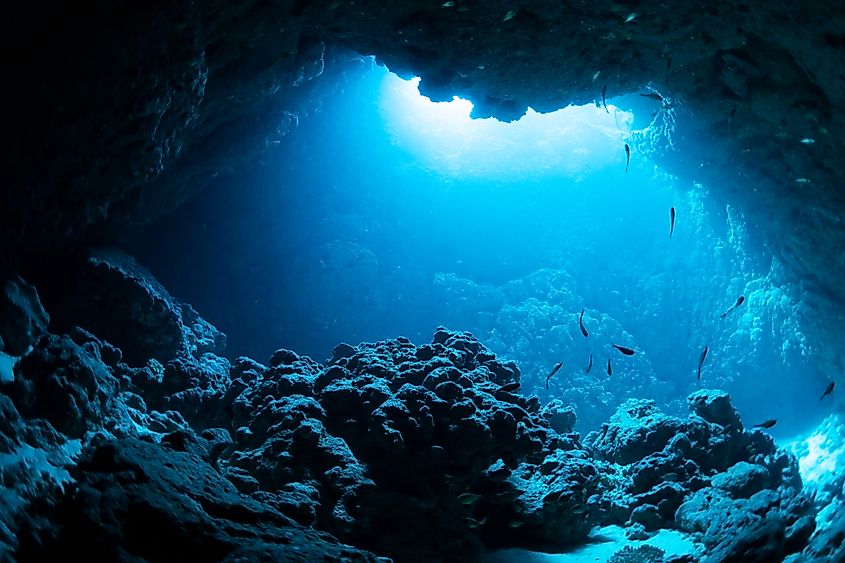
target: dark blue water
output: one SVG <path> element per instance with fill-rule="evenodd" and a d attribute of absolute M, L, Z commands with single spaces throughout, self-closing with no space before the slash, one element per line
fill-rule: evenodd
<path fill-rule="evenodd" d="M 432 119 L 423 101 L 408 103 L 408 90 L 382 68 L 375 68 L 327 99 L 253 169 L 227 178 L 151 229 L 131 249 L 175 295 L 189 302 L 229 336 L 229 354 L 267 359 L 275 349 L 285 346 L 323 361 L 337 343 L 371 341 L 404 335 L 419 343 L 428 341 L 437 325 L 473 332 L 499 355 L 516 360 L 523 371 L 523 391 L 574 403 L 581 431 L 596 427 L 627 397 L 653 398 L 668 412 L 686 413 L 686 395 L 702 386 L 729 390 L 746 423 L 778 418 L 774 434 L 790 435 L 810 428 L 825 415 L 817 406 L 827 379 L 815 369 L 810 347 L 794 312 L 801 296 L 785 282 L 779 265 L 737 211 L 702 187 L 670 176 L 647 157 L 653 143 L 671 143 L 671 115 L 640 100 L 618 107 L 569 109 L 547 118 L 535 115 L 513 124 L 471 122 L 454 109 L 447 118 Z M 699 381 L 696 367 L 705 344 L 709 350 Z M 633 146 L 630 170 L 625 172 L 625 140 Z M 564 366 L 544 387 L 547 373 L 558 360 Z M 719 318 L 743 294 L 745 303 L 725 318 Z M 583 337 L 577 321 L 582 307 L 589 336 Z M 627 357 L 611 347 L 612 342 L 637 351 Z M 673 237 L 669 238 L 671 206 L 678 213 Z M 629 130 L 652 122 L 646 133 Z"/>

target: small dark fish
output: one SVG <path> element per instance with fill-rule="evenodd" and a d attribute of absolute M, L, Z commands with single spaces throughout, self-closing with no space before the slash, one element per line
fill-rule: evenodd
<path fill-rule="evenodd" d="M 553 367 L 551 371 L 547 376 L 545 382 L 545 389 L 549 389 L 549 382 L 552 377 L 559 371 L 563 364 L 562 362 L 557 362 Z"/>
<path fill-rule="evenodd" d="M 607 369 L 607 373 L 609 376 L 612 375 L 612 369 L 611 362 L 610 358 L 608 358 Z"/>
<path fill-rule="evenodd" d="M 700 381 L 702 367 L 704 363 L 708 353 L 709 347 L 709 345 L 705 345 L 705 346 L 700 356 L 698 366 L 698 378 Z"/>
<path fill-rule="evenodd" d="M 728 124 L 728 132 L 730 132 L 732 127 L 732 121 L 736 113 L 737 109 L 738 108 L 734 107 L 731 110 L 729 117 Z"/>
<path fill-rule="evenodd" d="M 825 389 L 824 393 L 822 394 L 821 399 L 823 399 L 827 396 L 832 394 L 833 391 L 835 386 L 835 381 L 834 383 L 833 381 L 829 383 Z"/>
<path fill-rule="evenodd" d="M 481 498 L 480 495 L 473 493 L 463 493 L 456 498 L 461 504 L 466 505 L 471 505 L 477 502 Z"/>
<path fill-rule="evenodd" d="M 590 354 L 589 361 L 588 365 L 585 371 L 587 373 L 589 373 L 591 371 L 593 364 L 593 354 Z"/>
<path fill-rule="evenodd" d="M 659 94 L 655 92 L 650 92 L 646 93 L 640 93 L 641 96 L 658 101 L 663 102 L 664 98 Z"/>
<path fill-rule="evenodd" d="M 479 528 L 486 523 L 487 518 L 486 516 L 480 520 L 477 520 L 473 518 L 469 517 L 465 519 L 469 528 L 474 529 Z"/>
<path fill-rule="evenodd" d="M 513 382 L 500 386 L 499 391 L 502 391 L 512 393 L 518 391 L 520 388 L 520 382 L 516 381 L 518 382 Z"/>
<path fill-rule="evenodd" d="M 670 232 L 669 237 L 672 238 L 674 227 L 675 222 L 676 212 L 674 207 L 671 207 L 670 212 Z"/>
<path fill-rule="evenodd" d="M 606 102 L 606 97 L 607 87 L 605 84 L 602 89 L 602 105 L 608 114 L 609 114 L 609 110 L 608 110 Z"/>
<path fill-rule="evenodd" d="M 746 296 L 742 295 L 737 299 L 736 303 L 727 310 L 721 315 L 721 318 L 724 318 L 734 310 L 743 304 L 745 300 L 745 297 Z"/>
<path fill-rule="evenodd" d="M 635 350 L 632 349 L 627 347 L 621 346 L 614 344 L 611 345 L 618 350 L 623 354 L 629 356 L 631 356 L 635 354 Z"/>
<path fill-rule="evenodd" d="M 754 425 L 753 428 L 760 428 L 769 429 L 776 425 L 777 421 L 776 419 L 768 419 L 761 423 Z"/>
<path fill-rule="evenodd" d="M 582 333 L 584 337 L 588 337 L 588 333 L 583 323 L 583 319 L 585 311 L 582 307 L 582 310 L 579 319 L 579 326 Z"/>
<path fill-rule="evenodd" d="M 626 161 L 626 165 L 625 172 L 627 173 L 630 161 L 630 149 L 629 145 L 625 142 Z"/>

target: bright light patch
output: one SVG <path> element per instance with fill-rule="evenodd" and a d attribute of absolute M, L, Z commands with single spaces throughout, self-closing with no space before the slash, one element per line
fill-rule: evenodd
<path fill-rule="evenodd" d="M 807 440 L 808 453 L 799 460 L 799 467 L 802 477 L 808 481 L 817 481 L 821 476 L 830 474 L 834 472 L 837 466 L 837 458 L 843 454 L 843 447 L 833 450 L 829 449 L 826 436 L 821 434 L 815 434 Z"/>
<path fill-rule="evenodd" d="M 472 103 L 455 97 L 452 102 L 436 103 L 421 95 L 418 90 L 419 78 L 407 82 L 386 71 L 382 87 L 381 110 L 394 143 L 410 152 L 421 162 L 442 174 L 454 177 L 482 177 L 519 181 L 529 177 L 554 175 L 568 177 L 576 181 L 583 180 L 590 174 L 612 166 L 623 172 L 625 164 L 624 141 L 630 134 L 631 114 L 609 105 L 607 111 L 592 104 L 580 107 L 572 106 L 547 114 L 540 114 L 530 109 L 519 121 L 507 123 L 491 119 L 470 119 Z"/>
<path fill-rule="evenodd" d="M 797 439 L 786 447 L 798 457 L 800 475 L 805 484 L 821 487 L 828 481 L 835 477 L 837 469 L 845 459 L 845 427 L 840 419 L 834 415 L 829 417 L 823 421 L 813 434 L 806 438 Z"/>

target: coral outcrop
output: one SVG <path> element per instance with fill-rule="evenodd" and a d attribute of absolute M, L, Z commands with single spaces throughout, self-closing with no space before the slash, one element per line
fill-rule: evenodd
<path fill-rule="evenodd" d="M 164 549 L 136 539 L 145 528 L 208 560 L 236 555 L 233 537 L 254 538 L 238 549 L 271 549 L 281 554 L 289 542 L 300 542 L 328 553 L 345 549 L 300 527 L 323 529 L 338 539 L 402 560 L 461 559 L 481 552 L 484 545 L 509 544 L 561 544 L 582 541 L 598 517 L 589 500 L 600 488 L 600 473 L 572 431 L 574 412 L 556 403 L 542 409 L 538 399 L 520 394 L 520 370 L 511 362 L 501 362 L 472 335 L 438 329 L 429 345 L 415 346 L 407 338 L 357 346 L 339 345 L 327 365 L 278 349 L 266 366 L 242 357 L 234 365 L 210 352 L 172 348 L 173 338 L 144 338 L 177 355 L 164 364 L 151 357 L 141 368 L 127 365 L 121 350 L 78 327 L 65 335 L 45 334 L 17 364 L 13 380 L 2 387 L 10 418 L 25 428 L 47 428 L 52 439 L 42 449 L 77 444 L 62 460 L 61 479 L 53 477 L 53 487 L 20 500 L 28 515 L 13 518 L 7 548 L 20 557 L 47 557 L 59 552 L 78 553 L 78 537 L 101 537 L 114 557 L 164 558 Z M 171 312 L 166 295 L 151 279 L 108 267 L 109 291 L 96 291 L 102 308 L 122 294 L 140 296 L 157 311 Z M 186 329 L 179 316 L 149 315 L 141 318 L 169 318 L 166 330 L 148 332 L 182 337 Z M 137 314 L 137 307 L 115 307 L 112 320 Z M 21 441 L 14 430 L 10 432 L 10 449 Z M 106 334 L 114 324 L 99 324 L 96 329 Z M 207 324 L 195 318 L 192 326 Z"/>
<path fill-rule="evenodd" d="M 445 302 L 444 310 L 452 320 L 471 324 L 475 334 L 482 335 L 487 344 L 505 357 L 518 359 L 524 372 L 523 391 L 537 395 L 544 401 L 559 400 L 574 407 L 579 414 L 578 430 L 594 429 L 614 412 L 613 399 L 648 396 L 667 402 L 666 383 L 658 380 L 646 353 L 623 359 L 609 342 L 625 342 L 634 347 L 637 341 L 620 322 L 608 314 L 586 308 L 583 322 L 589 327 L 589 339 L 583 336 L 579 328 L 579 319 L 584 300 L 573 277 L 561 269 L 543 269 L 497 287 L 477 283 L 452 274 L 437 274 L 434 281 L 436 295 Z M 563 362 L 560 370 L 547 382 L 546 377 L 557 361 Z M 608 358 L 612 361 L 613 377 L 605 376 Z"/>
<path fill-rule="evenodd" d="M 598 487 L 600 477 L 567 424 L 556 424 L 560 434 L 549 425 L 554 414 L 540 408 L 539 400 L 518 393 L 520 374 L 515 365 L 500 362 L 474 337 L 440 328 L 429 345 L 416 346 L 406 339 L 337 348 L 326 367 L 286 350 L 276 351 L 267 368 L 250 365 L 248 380 L 235 379 L 242 390 L 234 405 L 234 439 L 236 452 L 219 460 L 243 488 L 278 497 L 293 517 L 325 528 L 344 540 L 404 560 L 463 559 L 507 532 L 512 542 L 573 543 L 585 537 L 591 526 L 587 500 Z"/>
<path fill-rule="evenodd" d="M 665 415 L 657 409 L 652 401 L 630 400 L 620 406 L 616 414 L 598 431 L 587 436 L 584 443 L 597 458 L 621 465 L 621 488 L 626 494 L 606 500 L 604 516 L 611 522 L 626 521 L 631 530 L 642 528 L 648 532 L 663 528 L 674 528 L 692 534 L 704 544 L 707 562 L 744 561 L 780 561 L 787 555 L 802 551 L 815 527 L 815 510 L 811 497 L 803 492 L 796 458 L 777 446 L 769 436 L 758 429 L 744 431 L 738 414 L 725 393 L 713 390 L 700 390 L 689 397 L 690 415 L 686 419 Z"/>

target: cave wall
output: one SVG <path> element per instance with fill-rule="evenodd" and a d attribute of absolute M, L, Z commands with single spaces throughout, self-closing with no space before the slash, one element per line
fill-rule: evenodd
<path fill-rule="evenodd" d="M 110 238 L 130 225 L 142 225 L 181 204 L 220 174 L 250 164 L 314 104 L 312 85 L 339 48 L 375 55 L 397 73 L 421 75 L 421 90 L 434 99 L 469 98 L 477 116 L 517 119 L 528 105 L 540 111 L 595 101 L 606 86 L 608 98 L 651 84 L 677 104 L 679 121 L 674 153 L 664 161 L 684 175 L 708 183 L 716 195 L 734 203 L 756 222 L 808 295 L 806 316 L 827 327 L 845 325 L 838 311 L 845 300 L 845 288 L 837 281 L 845 275 L 842 170 L 837 161 L 845 152 L 840 132 L 845 62 L 845 9 L 820 2 L 751 3 L 734 1 L 705 6 L 651 1 L 628 3 L 462 1 L 446 2 L 256 1 L 231 4 L 182 0 L 170 2 L 33 2 L 10 7 L 2 37 L 8 78 L 7 126 L 11 142 L 0 161 L 9 176 L 0 196 L 1 273 L 17 271 L 20 261 L 36 257 L 38 264 L 89 237 Z M 839 362 L 835 349 L 828 360 Z"/>

